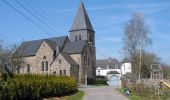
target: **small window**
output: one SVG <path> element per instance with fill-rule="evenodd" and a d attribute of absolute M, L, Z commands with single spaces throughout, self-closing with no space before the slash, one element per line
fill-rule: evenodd
<path fill-rule="evenodd" d="M 61 60 L 59 60 L 59 64 L 63 63 L 61 61 Z"/>
<path fill-rule="evenodd" d="M 82 40 L 81 35 L 79 35 L 79 40 Z"/>
<path fill-rule="evenodd" d="M 62 76 L 62 70 L 60 70 L 60 76 Z"/>
<path fill-rule="evenodd" d="M 44 71 L 44 62 L 42 62 L 41 65 L 42 66 L 41 70 Z"/>
<path fill-rule="evenodd" d="M 48 71 L 48 62 L 46 60 L 46 71 Z"/>
<path fill-rule="evenodd" d="M 90 66 L 90 60 L 88 56 L 88 66 Z"/>
<path fill-rule="evenodd" d="M 84 67 L 86 62 L 85 61 L 86 61 L 86 57 L 84 56 Z"/>
<path fill-rule="evenodd" d="M 30 64 L 27 64 L 27 73 L 30 73 Z"/>
<path fill-rule="evenodd" d="M 53 53 L 53 57 L 56 57 L 56 50 L 54 50 Z"/>
<path fill-rule="evenodd" d="M 63 73 L 65 77 L 66 75 L 66 70 L 63 70 Z"/>
<path fill-rule="evenodd" d="M 76 37 L 75 35 L 75 41 L 79 40 L 78 39 L 77 35 Z"/>

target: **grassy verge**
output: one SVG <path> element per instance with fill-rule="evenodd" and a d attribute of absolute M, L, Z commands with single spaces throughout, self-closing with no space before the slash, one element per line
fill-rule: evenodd
<path fill-rule="evenodd" d="M 82 100 L 84 95 L 84 92 L 83 91 L 79 91 L 75 94 L 70 96 L 65 97 L 63 100 Z"/>
<path fill-rule="evenodd" d="M 133 94 L 128 96 L 127 97 L 131 100 L 152 100 L 150 98 L 137 96 Z M 117 90 L 122 94 L 124 94 L 124 92 L 123 88 L 121 88 Z"/>
<path fill-rule="evenodd" d="M 78 91 L 77 93 L 67 96 L 62 97 L 60 98 L 56 97 L 43 99 L 44 100 L 82 100 L 84 95 L 84 92 L 82 91 Z"/>

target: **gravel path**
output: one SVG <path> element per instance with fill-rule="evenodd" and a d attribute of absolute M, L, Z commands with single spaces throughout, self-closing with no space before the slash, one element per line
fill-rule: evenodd
<path fill-rule="evenodd" d="M 108 86 L 102 86 L 96 87 L 98 86 L 94 87 L 96 86 L 89 86 L 91 87 L 87 87 L 81 88 L 79 89 L 85 92 L 85 96 L 84 96 L 83 100 L 130 100 L 128 99 L 123 95 L 121 94 L 117 91 L 116 91 L 114 87 Z"/>

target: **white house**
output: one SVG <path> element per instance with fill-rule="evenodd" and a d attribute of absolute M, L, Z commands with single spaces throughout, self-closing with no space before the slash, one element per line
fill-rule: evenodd
<path fill-rule="evenodd" d="M 121 64 L 117 61 L 119 60 L 108 58 L 110 59 L 106 59 L 98 60 L 96 62 L 96 68 L 97 66 L 96 71 L 96 76 L 106 76 L 109 80 L 109 85 L 116 86 L 120 86 L 121 84 L 121 76 L 126 74 L 127 73 L 132 73 L 131 63 L 129 62 L 123 63 Z"/>

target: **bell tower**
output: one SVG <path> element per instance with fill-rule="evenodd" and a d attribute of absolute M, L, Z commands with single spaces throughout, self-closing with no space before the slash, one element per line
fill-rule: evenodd
<path fill-rule="evenodd" d="M 94 31 L 89 18 L 86 10 L 82 1 L 81 1 L 78 11 L 76 15 L 73 23 L 69 32 L 70 32 L 70 39 L 72 42 L 75 41 L 83 40 L 87 40 L 87 42 L 91 44 L 91 45 L 95 47 L 95 31 Z"/>

